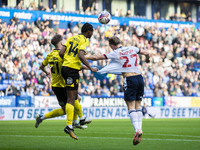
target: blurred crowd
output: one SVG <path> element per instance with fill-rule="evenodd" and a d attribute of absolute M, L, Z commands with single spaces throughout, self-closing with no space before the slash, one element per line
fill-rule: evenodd
<path fill-rule="evenodd" d="M 142 49 L 149 50 L 154 54 L 150 63 L 145 63 L 145 56 L 138 57 L 139 67 L 144 78 L 145 82 L 145 96 L 149 96 L 147 91 L 152 92 L 154 97 L 168 96 L 172 95 L 179 96 L 200 96 L 200 77 L 198 68 L 200 63 L 200 29 L 196 29 L 195 26 L 189 27 L 183 27 L 180 25 L 177 30 L 172 26 L 167 29 L 163 28 L 159 28 L 156 24 L 152 26 L 131 25 L 127 26 L 124 22 L 123 26 L 117 25 L 113 26 L 103 25 L 99 26 L 95 29 L 92 37 L 90 40 L 90 45 L 87 50 L 87 55 L 100 54 L 111 52 L 107 39 L 115 35 L 119 37 L 123 43 L 124 46 L 136 46 Z M 51 87 L 48 83 L 48 78 L 39 68 L 40 65 L 49 52 L 54 48 L 50 43 L 51 38 L 57 33 L 59 32 L 63 35 L 65 39 L 79 33 L 82 25 L 81 22 L 71 24 L 71 23 L 68 24 L 68 28 L 63 32 L 57 27 L 55 30 L 56 22 L 53 27 L 49 20 L 44 20 L 39 22 L 20 22 L 18 19 L 12 18 L 9 24 L 0 20 L 0 85 L 5 87 L 0 89 L 0 96 L 7 95 L 27 95 L 31 96 L 38 95 L 48 96 L 53 94 Z M 84 95 L 107 96 L 123 96 L 123 81 L 122 76 L 110 74 L 101 75 L 97 73 L 93 73 L 88 70 L 82 70 L 80 74 L 79 94 Z M 90 61 L 91 65 L 101 68 L 110 62 L 110 60 L 103 60 L 95 62 Z"/>

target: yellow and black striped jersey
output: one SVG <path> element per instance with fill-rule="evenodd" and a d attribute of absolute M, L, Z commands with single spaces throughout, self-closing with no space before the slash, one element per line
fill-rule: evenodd
<path fill-rule="evenodd" d="M 49 64 L 51 68 L 52 82 L 52 87 L 66 87 L 65 81 L 61 74 L 61 69 L 63 61 L 61 57 L 59 55 L 59 51 L 61 50 L 57 50 L 55 49 L 50 53 L 49 53 L 45 59 L 44 59 L 42 63 L 45 67 L 46 66 Z"/>
<path fill-rule="evenodd" d="M 63 65 L 63 66 L 67 66 L 67 67 L 75 69 L 80 70 L 81 66 L 81 61 L 78 56 L 79 50 L 84 50 L 85 52 L 86 47 L 90 46 L 89 45 L 89 42 L 85 36 L 83 35 L 76 35 L 74 36 L 73 36 L 67 39 L 66 43 L 64 44 L 66 47 L 66 49 L 63 60 L 64 60 Z M 86 52 L 85 53 L 86 55 Z"/>

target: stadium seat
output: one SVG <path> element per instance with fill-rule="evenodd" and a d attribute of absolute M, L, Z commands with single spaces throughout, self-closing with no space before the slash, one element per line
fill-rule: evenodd
<path fill-rule="evenodd" d="M 44 85 L 40 85 L 39 83 L 38 88 L 44 88 Z"/>
<path fill-rule="evenodd" d="M 153 97 L 154 95 L 153 90 L 145 90 L 144 93 L 145 97 Z"/>
<path fill-rule="evenodd" d="M 0 84 L 0 90 L 5 90 L 7 88 L 8 84 Z"/>
<path fill-rule="evenodd" d="M 9 84 L 9 80 L 3 80 L 3 84 Z"/>

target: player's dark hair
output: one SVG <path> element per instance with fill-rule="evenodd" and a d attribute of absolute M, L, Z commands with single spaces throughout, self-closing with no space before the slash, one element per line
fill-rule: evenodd
<path fill-rule="evenodd" d="M 62 40 L 62 36 L 60 34 L 56 34 L 51 40 L 51 44 L 52 44 L 56 47 L 58 43 Z"/>
<path fill-rule="evenodd" d="M 81 31 L 82 33 L 86 33 L 88 31 L 93 31 L 93 26 L 91 24 L 87 23 L 86 23 L 82 26 Z"/>
<path fill-rule="evenodd" d="M 118 46 L 116 45 L 121 44 L 121 42 L 119 38 L 115 36 L 114 36 L 110 38 L 109 38 L 108 42 L 109 40 L 109 45 L 113 45 Z"/>

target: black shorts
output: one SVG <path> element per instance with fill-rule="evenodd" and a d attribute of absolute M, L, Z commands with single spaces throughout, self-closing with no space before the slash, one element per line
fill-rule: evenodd
<path fill-rule="evenodd" d="M 67 90 L 78 90 L 79 76 L 79 70 L 78 70 L 64 66 L 62 66 L 61 71 L 62 75 L 65 80 L 67 87 L 66 86 Z"/>
<path fill-rule="evenodd" d="M 130 101 L 134 100 L 139 101 L 137 100 L 142 100 L 144 93 L 144 81 L 142 76 L 140 75 L 136 75 L 138 76 L 132 76 L 124 78 L 124 97 L 125 101 Z"/>
<path fill-rule="evenodd" d="M 67 92 L 66 88 L 58 87 L 52 87 L 52 89 L 57 98 L 58 101 L 60 106 L 63 107 L 66 105 L 67 101 Z"/>

